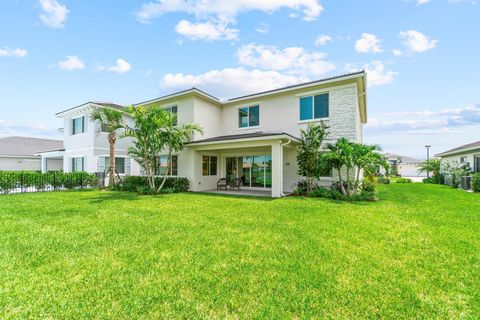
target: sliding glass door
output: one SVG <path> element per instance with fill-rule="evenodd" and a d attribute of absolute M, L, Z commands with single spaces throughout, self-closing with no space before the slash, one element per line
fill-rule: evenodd
<path fill-rule="evenodd" d="M 227 179 L 237 178 L 241 178 L 243 185 L 248 187 L 269 188 L 271 187 L 271 179 L 272 171 L 271 173 L 272 164 L 271 155 L 260 155 L 258 156 L 253 156 L 231 157 L 226 158 L 226 175 Z"/>

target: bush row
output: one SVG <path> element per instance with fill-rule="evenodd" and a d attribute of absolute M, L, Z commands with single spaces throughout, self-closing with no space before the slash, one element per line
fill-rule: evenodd
<path fill-rule="evenodd" d="M 307 187 L 306 181 L 303 180 L 297 183 L 297 187 L 294 193 L 295 195 L 311 197 L 318 198 L 324 198 L 336 200 L 347 201 L 377 201 L 378 199 L 376 188 L 374 184 L 367 181 L 363 181 L 361 187 L 361 192 L 357 194 L 349 196 L 345 195 L 341 192 L 341 186 L 339 182 L 333 183 L 330 188 L 318 186 L 315 186 L 311 191 L 307 191 L 306 185 Z M 346 188 L 346 181 L 343 186 Z M 351 182 L 351 187 L 353 187 L 353 182 Z"/>
<path fill-rule="evenodd" d="M 123 178 L 121 183 L 119 183 L 115 186 L 115 190 L 137 192 L 143 194 L 153 194 L 156 192 L 150 189 L 148 182 L 147 177 L 143 176 L 127 176 Z M 186 192 L 189 187 L 189 179 L 182 177 L 167 177 L 167 178 L 163 187 L 161 193 L 171 193 Z M 155 186 L 160 186 L 163 179 L 163 177 L 155 177 Z"/>
<path fill-rule="evenodd" d="M 34 191 L 57 190 L 96 187 L 98 186 L 98 178 L 93 174 L 89 174 L 85 172 L 75 172 L 71 173 L 55 172 L 42 173 L 38 172 L 18 172 L 0 171 L 0 193 L 8 193 L 18 189 L 20 192 L 27 191 L 33 192 Z"/>

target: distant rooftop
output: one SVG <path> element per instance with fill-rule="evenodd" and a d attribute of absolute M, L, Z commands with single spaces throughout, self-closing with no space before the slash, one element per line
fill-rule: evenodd
<path fill-rule="evenodd" d="M 396 159 L 400 159 L 398 160 L 402 163 L 406 163 L 413 164 L 421 163 L 422 161 L 418 159 L 400 155 L 389 153 L 384 153 L 384 155 L 389 159 L 387 160 Z"/>
<path fill-rule="evenodd" d="M 9 156 L 33 156 L 38 153 L 43 152 L 62 149 L 63 147 L 63 141 L 59 140 L 39 138 L 26 137 L 14 136 L 8 137 L 0 138 L 0 155 Z"/>
<path fill-rule="evenodd" d="M 444 152 L 437 154 L 437 156 L 448 155 L 448 154 L 457 153 L 466 150 L 474 148 L 479 148 L 480 150 L 480 141 L 476 141 L 478 142 L 475 142 L 463 145 L 459 147 L 454 148 Z"/>

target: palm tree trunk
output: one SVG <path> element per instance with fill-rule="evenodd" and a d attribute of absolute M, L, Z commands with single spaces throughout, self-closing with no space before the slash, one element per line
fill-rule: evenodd
<path fill-rule="evenodd" d="M 112 132 L 109 135 L 109 175 L 110 173 L 109 180 L 109 186 L 114 188 L 115 184 L 115 145 L 116 139 L 115 134 L 116 133 Z"/>
<path fill-rule="evenodd" d="M 167 166 L 167 170 L 163 178 L 162 182 L 157 191 L 158 192 L 160 192 L 164 185 L 166 181 L 168 176 L 170 175 L 171 167 L 171 162 L 172 154 L 171 150 L 169 150 Z"/>
<path fill-rule="evenodd" d="M 341 173 L 341 167 L 340 167 L 336 170 L 338 170 L 339 178 L 340 186 L 341 190 L 344 195 L 347 195 L 347 193 L 345 189 Z"/>

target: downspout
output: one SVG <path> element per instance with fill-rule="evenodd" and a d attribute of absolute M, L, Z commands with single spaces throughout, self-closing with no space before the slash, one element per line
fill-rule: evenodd
<path fill-rule="evenodd" d="M 281 179 L 280 183 L 281 187 L 281 195 L 282 197 L 286 195 L 283 192 L 283 168 L 284 164 L 283 157 L 283 147 L 286 146 L 291 143 L 291 140 L 289 138 L 288 141 L 284 143 L 281 143 Z"/>

